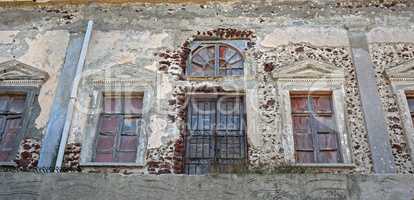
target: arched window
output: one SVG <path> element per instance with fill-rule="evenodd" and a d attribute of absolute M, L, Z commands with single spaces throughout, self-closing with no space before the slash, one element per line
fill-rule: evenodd
<path fill-rule="evenodd" d="M 227 44 L 221 43 L 216 43 L 214 44 L 201 44 L 195 48 L 192 52 L 189 65 L 188 75 L 193 76 L 236 76 L 243 75 L 243 71 L 244 59 L 242 53 L 238 49 Z"/>

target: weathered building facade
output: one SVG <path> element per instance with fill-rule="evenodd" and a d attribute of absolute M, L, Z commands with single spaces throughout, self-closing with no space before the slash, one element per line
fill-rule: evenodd
<path fill-rule="evenodd" d="M 27 169 L 60 167 L 80 170 L 84 172 L 106 172 L 160 174 L 200 174 L 228 172 L 249 173 L 265 171 L 354 173 L 359 174 L 388 173 L 413 174 L 414 138 L 413 126 L 414 100 L 414 2 L 400 0 L 380 1 L 256 1 L 147 3 L 143 2 L 65 4 L 53 1 L 40 3 L 0 2 L 0 83 L 1 125 L 0 158 L 2 165 Z M 93 21 L 88 38 L 87 22 Z M 59 163 L 59 153 L 63 158 L 63 163 Z"/>

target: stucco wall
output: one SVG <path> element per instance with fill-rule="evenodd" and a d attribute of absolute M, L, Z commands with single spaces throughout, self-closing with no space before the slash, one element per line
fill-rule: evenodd
<path fill-rule="evenodd" d="M 73 199 L 173 199 L 241 199 L 252 200 L 256 199 L 265 200 L 269 199 L 292 200 L 298 199 L 363 200 L 374 200 L 378 199 L 387 200 L 412 200 L 414 196 L 414 177 L 385 175 L 381 176 L 339 175 L 301 175 L 295 174 L 253 175 L 188 176 L 175 176 L 165 175 L 159 176 L 137 175 L 95 174 L 42 174 L 20 173 L 0 173 L 0 199 L 32 199 L 36 200 Z"/>
<path fill-rule="evenodd" d="M 44 71 L 48 73 L 49 78 L 42 86 L 39 94 L 38 101 L 42 110 L 38 115 L 35 126 L 35 127 L 41 131 L 35 131 L 35 132 L 39 138 L 41 132 L 48 122 L 49 115 L 58 79 L 64 60 L 69 38 L 69 34 L 67 30 L 51 30 L 47 31 L 31 30 L 20 30 L 15 27 L 11 27 L 7 30 L 0 30 L 0 47 L 1 51 L 0 56 L 0 63 L 15 59 L 23 63 Z"/>
<path fill-rule="evenodd" d="M 370 43 L 405 42 L 413 40 L 406 30 L 413 26 L 414 15 L 411 4 L 403 1 L 371 1 L 372 4 L 341 1 L 269 1 L 252 3 L 248 1 L 233 1 L 225 3 L 216 3 L 146 4 L 140 3 L 118 4 L 56 5 L 0 7 L 0 62 L 15 59 L 48 72 L 51 78 L 43 85 L 39 98 L 41 112 L 36 121 L 36 128 L 43 129 L 47 122 L 60 71 L 63 65 L 67 46 L 71 42 L 70 37 L 84 32 L 87 20 L 94 20 L 95 24 L 86 58 L 85 69 L 79 92 L 79 99 L 73 119 L 68 143 L 73 144 L 80 144 L 84 152 L 91 152 L 90 143 L 84 140 L 95 133 L 90 132 L 97 116 L 92 113 L 91 101 L 94 94 L 94 85 L 88 83 L 89 77 L 114 68 L 118 70 L 114 76 L 108 74 L 107 80 L 133 79 L 133 84 L 144 84 L 151 95 L 146 115 L 146 142 L 145 162 L 164 162 L 162 157 L 171 157 L 180 134 L 180 112 L 176 104 L 170 105 L 170 101 L 183 92 L 187 86 L 196 87 L 200 86 L 177 78 L 177 65 L 162 71 L 161 61 L 165 61 L 159 54 L 178 55 L 185 49 L 184 43 L 201 32 L 223 28 L 232 28 L 243 31 L 251 31 L 255 37 L 248 38 L 254 44 L 246 53 L 246 75 L 247 83 L 244 87 L 249 104 L 248 120 L 250 125 L 247 133 L 250 147 L 249 160 L 254 168 L 266 166 L 271 168 L 290 161 L 283 144 L 288 134 L 283 127 L 280 117 L 280 98 L 277 93 L 277 82 L 270 72 L 306 60 L 313 60 L 344 68 L 345 120 L 350 142 L 350 150 L 356 172 L 370 173 L 372 169 L 371 157 L 354 68 L 346 26 L 359 25 L 373 30 L 367 32 Z M 412 169 L 410 155 L 402 154 L 409 151 L 405 149 L 403 153 L 394 152 L 395 159 L 399 161 L 400 173 L 408 172 Z M 390 125 L 389 135 L 394 144 L 405 143 L 404 131 L 395 132 Z M 209 81 L 208 86 L 224 86 L 222 81 Z M 59 89 L 70 90 L 71 85 L 64 85 Z M 228 85 L 237 85 L 237 81 L 227 81 Z M 378 86 L 385 85 L 379 80 Z M 176 59 L 165 60 L 177 62 Z"/>

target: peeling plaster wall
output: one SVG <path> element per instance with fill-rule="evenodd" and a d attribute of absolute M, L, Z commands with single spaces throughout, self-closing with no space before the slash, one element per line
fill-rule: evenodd
<path fill-rule="evenodd" d="M 155 173 L 170 172 L 176 167 L 177 149 L 183 148 L 180 136 L 182 125 L 176 121 L 184 111 L 171 100 L 178 100 L 186 90 L 182 85 L 193 85 L 180 82 L 183 71 L 181 60 L 170 57 L 164 59 L 160 54 L 164 53 L 170 55 L 186 53 L 185 42 L 200 32 L 222 28 L 234 28 L 238 30 L 249 30 L 256 36 L 251 49 L 246 52 L 246 77 L 251 85 L 245 87 L 246 97 L 251 105 L 248 116 L 249 162 L 253 169 L 266 167 L 272 168 L 289 162 L 283 144 L 286 137 L 280 118 L 280 98 L 277 93 L 277 83 L 270 75 L 271 71 L 304 59 L 311 59 L 329 63 L 344 68 L 347 131 L 350 137 L 351 151 L 353 163 L 357 166 L 351 171 L 361 173 L 370 173 L 372 169 L 370 153 L 355 73 L 351 58 L 346 26 L 359 24 L 372 29 L 367 35 L 374 49 L 383 43 L 411 43 L 414 39 L 411 33 L 414 17 L 411 4 L 403 1 L 366 2 L 302 1 L 289 2 L 283 1 L 233 1 L 225 3 L 210 3 L 150 4 L 144 3 L 110 4 L 56 5 L 43 4 L 39 6 L 0 7 L 0 62 L 15 59 L 48 72 L 50 76 L 49 80 L 43 85 L 39 99 L 41 110 L 40 116 L 36 119 L 36 127 L 42 129 L 47 122 L 57 81 L 65 56 L 65 52 L 71 34 L 84 32 L 87 20 L 92 19 L 95 23 L 86 59 L 84 74 L 79 92 L 79 100 L 72 121 L 68 144 L 71 162 L 78 164 L 81 152 L 91 152 L 90 143 L 84 139 L 93 136 L 89 128 L 96 117 L 92 103 L 95 87 L 87 82 L 88 76 L 121 64 L 126 74 L 144 71 L 148 75 L 134 75 L 136 83 L 142 83 L 150 88 L 151 100 L 146 106 L 146 149 L 144 163 L 146 167 L 157 166 Z M 412 168 L 410 159 L 405 150 L 401 152 L 395 150 L 394 155 L 401 173 L 409 172 Z M 404 133 L 397 128 L 402 122 L 389 123 L 390 140 L 395 144 L 404 143 Z M 384 102 L 392 101 L 387 85 L 379 78 L 380 93 Z M 173 62 L 173 66 L 160 71 L 164 67 L 162 61 Z M 220 81 L 205 83 L 210 87 L 222 86 Z M 387 117 L 398 116 L 398 112 L 391 111 Z M 379 63 L 387 59 L 394 63 L 393 58 L 374 60 Z M 68 85 L 64 88 L 69 90 L 72 86 Z"/>
<path fill-rule="evenodd" d="M 67 30 L 54 30 L 39 32 L 41 31 L 29 30 L 16 30 L 8 31 L 0 31 L 0 47 L 1 51 L 0 56 L 0 62 L 10 61 L 8 60 L 16 59 L 21 62 L 47 72 L 49 75 L 49 79 L 42 85 L 38 99 L 41 109 L 39 115 L 36 120 L 36 128 L 41 130 L 45 127 L 48 120 L 51 106 L 53 102 L 54 93 L 57 85 L 57 80 L 60 75 L 60 71 L 63 65 L 67 44 L 68 46 L 69 34 Z M 16 27 L 9 27 L 13 29 Z"/>

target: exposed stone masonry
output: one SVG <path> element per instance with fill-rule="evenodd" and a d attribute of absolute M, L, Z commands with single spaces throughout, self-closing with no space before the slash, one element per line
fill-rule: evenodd
<path fill-rule="evenodd" d="M 31 138 L 26 138 L 21 141 L 20 146 L 17 157 L 15 161 L 16 165 L 17 163 L 17 168 L 21 170 L 28 170 L 36 168 L 38 163 L 40 152 L 40 148 L 41 146 L 39 141 L 35 139 Z"/>
<path fill-rule="evenodd" d="M 21 169 L 30 169 L 36 166 L 39 155 L 37 148 L 45 130 L 55 126 L 60 118 L 49 117 L 49 112 L 58 105 L 64 105 L 64 100 L 55 95 L 68 90 L 72 84 L 60 81 L 65 68 L 78 61 L 77 55 L 81 48 L 87 20 L 93 20 L 94 25 L 85 65 L 85 75 L 94 70 L 109 69 L 113 66 L 122 66 L 119 74 L 114 74 L 115 78 L 124 79 L 131 69 L 138 69 L 146 74 L 137 73 L 134 89 L 129 83 L 124 88 L 131 91 L 144 92 L 144 107 L 148 112 L 142 113 L 148 128 L 140 143 L 137 163 L 93 163 L 93 135 L 88 133 L 96 127 L 87 116 L 79 112 L 72 120 L 73 127 L 70 133 L 70 142 L 82 142 L 83 172 L 143 173 L 158 174 L 179 174 L 184 172 L 184 162 L 187 108 L 187 92 L 235 92 L 225 84 L 240 81 L 233 77 L 187 78 L 186 71 L 188 58 L 193 41 L 236 40 L 249 40 L 248 48 L 245 52 L 246 60 L 246 84 L 239 87 L 245 90 L 248 103 L 258 104 L 249 108 L 248 123 L 248 165 L 252 171 L 279 169 L 291 165 L 291 148 L 286 148 L 286 124 L 282 122 L 281 104 L 277 82 L 273 76 L 275 71 L 304 60 L 314 60 L 343 68 L 345 72 L 344 90 L 345 121 L 352 162 L 357 166 L 351 173 L 372 173 L 371 152 L 367 137 L 354 67 L 352 63 L 345 27 L 362 24 L 367 27 L 366 33 L 374 41 L 412 41 L 413 13 L 414 1 L 408 0 L 308 0 L 246 1 L 214 2 L 193 0 L 156 3 L 124 0 L 125 4 L 104 4 L 79 0 L 83 5 L 70 4 L 36 3 L 19 6 L 15 4 L 2 4 L 0 15 L 0 58 L 1 62 L 15 59 L 39 69 L 47 71 L 51 78 L 40 89 L 38 97 L 41 107 L 31 117 L 35 122 L 29 126 L 39 140 L 27 139 L 21 142 L 16 162 Z M 414 43 L 380 43 L 371 45 L 380 95 L 386 115 L 387 126 L 398 173 L 413 173 L 412 160 L 409 156 L 403 116 L 385 70 L 414 59 Z M 66 147 L 63 167 L 79 169 L 81 143 L 70 143 Z M 80 96 L 85 96 L 85 109 L 89 109 L 89 100 L 98 102 L 98 91 L 80 88 Z M 322 172 L 343 173 L 352 167 L 343 166 L 338 168 L 320 168 Z M 99 0 L 99 2 L 117 2 L 110 0 Z M 249 29 L 239 31 L 238 27 Z"/>
<path fill-rule="evenodd" d="M 371 155 L 368 142 L 366 129 L 364 125 L 364 121 L 357 84 L 355 71 L 353 66 L 348 48 L 342 47 L 316 47 L 303 43 L 298 44 L 290 44 L 286 46 L 280 46 L 275 48 L 264 50 L 259 54 L 264 63 L 261 69 L 260 67 L 258 72 L 262 71 L 264 73 L 258 73 L 258 80 L 264 79 L 260 84 L 273 83 L 270 81 L 266 81 L 266 71 L 279 69 L 289 64 L 308 59 L 314 60 L 331 64 L 345 68 L 345 106 L 347 113 L 345 113 L 348 128 L 351 140 L 351 149 L 353 162 L 357 167 L 354 172 L 369 173 L 372 171 L 372 164 Z M 276 97 L 268 97 L 267 95 L 273 95 L 275 90 L 276 89 L 270 86 L 264 87 L 260 88 L 259 86 L 259 94 L 259 99 L 261 103 L 261 112 L 266 112 L 268 101 Z M 263 135 L 270 134 L 275 131 L 271 129 L 266 133 L 264 131 Z M 277 105 L 279 103 L 276 102 L 271 104 Z M 283 153 L 283 150 L 278 151 Z M 261 75 L 263 78 L 259 79 Z"/>
<path fill-rule="evenodd" d="M 176 80 L 185 80 L 185 72 L 187 65 L 187 61 L 188 57 L 191 52 L 189 47 L 192 41 L 199 40 L 248 40 L 250 41 L 256 37 L 252 31 L 248 30 L 240 30 L 229 28 L 218 28 L 218 29 L 202 32 L 199 31 L 194 35 L 188 39 L 176 50 L 166 50 L 157 54 L 160 58 L 158 70 L 166 72 Z M 250 42 L 249 45 L 251 48 L 254 44 L 254 42 Z"/>
<path fill-rule="evenodd" d="M 262 135 L 263 146 L 257 147 L 249 144 L 249 165 L 250 169 L 269 169 L 286 164 L 288 162 L 284 155 L 284 151 L 282 143 L 282 137 L 278 128 L 278 122 L 280 121 L 279 104 L 277 90 L 270 74 L 272 70 L 278 69 L 286 65 L 306 59 L 312 59 L 318 61 L 325 62 L 344 67 L 346 72 L 345 77 L 347 120 L 348 126 L 350 130 L 353 160 L 357 167 L 354 172 L 369 173 L 372 169 L 372 162 L 370 156 L 370 152 L 361 107 L 355 76 L 355 72 L 349 54 L 349 49 L 341 47 L 316 47 L 306 44 L 291 44 L 287 46 L 282 46 L 272 49 L 261 51 L 254 49 L 247 51 L 248 56 L 252 56 L 260 62 L 256 76 L 258 83 L 259 113 L 258 125 Z M 219 85 L 204 85 L 199 83 L 187 88 L 176 86 L 173 93 L 174 98 L 170 100 L 171 111 L 170 119 L 175 122 L 181 131 L 185 131 L 185 93 L 189 91 L 199 91 L 208 92 L 219 90 Z M 183 140 L 183 133 L 179 140 Z M 177 74 L 170 74 L 174 76 Z"/>
<path fill-rule="evenodd" d="M 66 145 L 64 155 L 63 168 L 67 169 L 76 170 L 80 170 L 80 165 L 79 167 L 80 161 L 81 144 L 79 143 L 71 143 Z"/>
<path fill-rule="evenodd" d="M 409 153 L 409 150 L 407 144 L 407 137 L 403 125 L 403 118 L 398 106 L 398 100 L 393 92 L 389 78 L 385 71 L 386 68 L 391 68 L 408 61 L 414 59 L 414 44 L 404 43 L 387 43 L 385 44 L 375 43 L 370 45 L 371 53 L 376 73 L 378 89 L 382 102 L 384 110 L 386 113 L 386 120 L 390 137 L 390 141 L 394 158 L 398 173 L 414 173 L 414 171 Z"/>
<path fill-rule="evenodd" d="M 410 0 L 339 0 L 336 2 L 336 6 L 338 7 L 351 8 L 373 7 L 387 8 L 398 7 L 404 7 L 410 4 L 411 3 Z"/>
<path fill-rule="evenodd" d="M 284 155 L 284 151 L 282 143 L 282 139 L 277 124 L 278 115 L 279 105 L 277 94 L 277 90 L 271 76 L 271 72 L 274 68 L 273 63 L 264 57 L 263 53 L 255 49 L 248 52 L 248 56 L 252 56 L 259 61 L 256 77 L 258 81 L 258 100 L 259 105 L 258 109 L 259 117 L 258 122 L 259 132 L 261 133 L 263 144 L 261 147 L 250 145 L 249 148 L 249 161 L 251 169 L 266 169 L 270 170 L 278 166 L 285 164 L 286 162 Z"/>
<path fill-rule="evenodd" d="M 245 30 L 240 30 L 229 28 L 217 28 L 219 29 L 201 32 L 199 31 L 194 35 L 185 41 L 178 50 L 166 50 L 158 54 L 160 59 L 158 64 L 158 70 L 166 73 L 172 77 L 174 81 L 182 81 L 186 82 L 189 86 L 177 85 L 177 82 L 175 83 L 171 99 L 168 101 L 169 105 L 169 113 L 168 118 L 171 123 L 175 123 L 178 128 L 180 133 L 179 137 L 168 145 L 165 145 L 157 149 L 149 149 L 147 153 L 148 165 L 148 172 L 154 174 L 174 173 L 179 174 L 184 172 L 184 161 L 185 147 L 184 140 L 186 133 L 186 119 L 187 103 L 186 92 L 201 92 L 206 93 L 217 92 L 221 92 L 225 91 L 219 82 L 212 83 L 201 83 L 189 81 L 186 80 L 185 71 L 186 70 L 188 57 L 191 52 L 190 45 L 192 41 L 199 40 L 249 40 L 249 44 L 250 48 L 255 43 L 250 40 L 255 38 L 253 31 Z"/>
<path fill-rule="evenodd" d="M 175 148 L 173 144 L 175 144 L 171 141 L 169 145 L 162 145 L 161 147 L 157 148 L 148 149 L 147 154 L 147 160 L 149 160 L 147 163 L 147 169 L 149 174 L 169 174 L 174 172 L 177 173 L 181 172 L 179 168 L 181 167 L 177 168 L 177 172 L 173 171 L 174 169 L 174 152 Z"/>

